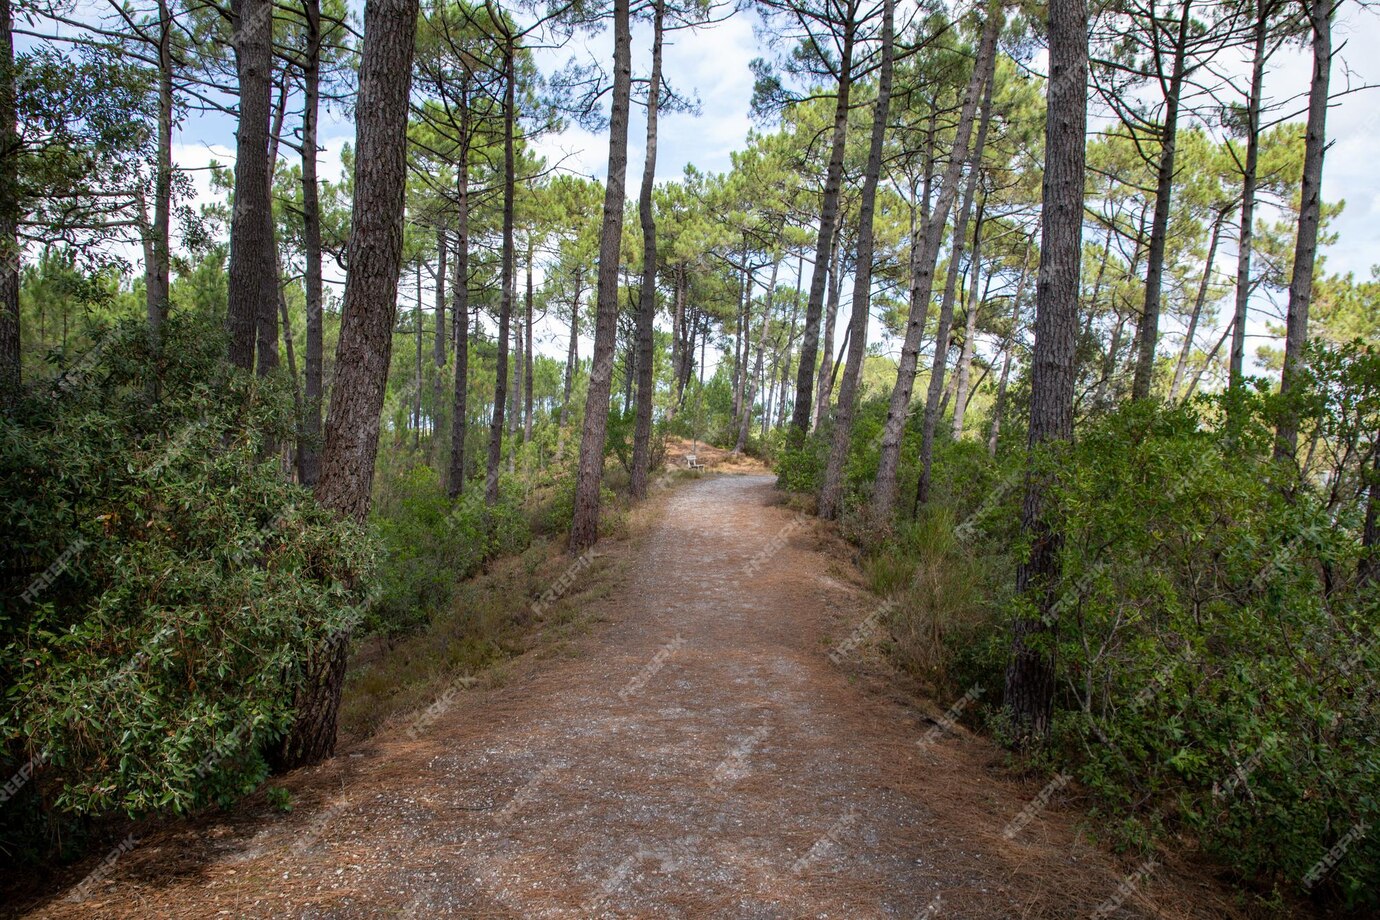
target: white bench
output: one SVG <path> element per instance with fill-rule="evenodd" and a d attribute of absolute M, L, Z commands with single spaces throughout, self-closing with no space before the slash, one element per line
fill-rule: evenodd
<path fill-rule="evenodd" d="M 686 457 L 687 468 L 694 470 L 702 469 L 705 467 L 698 462 L 697 455 L 693 454 L 688 454 Z"/>

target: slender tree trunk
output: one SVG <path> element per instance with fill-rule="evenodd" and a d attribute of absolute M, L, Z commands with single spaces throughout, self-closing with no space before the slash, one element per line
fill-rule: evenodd
<path fill-rule="evenodd" d="M 563 394 L 558 426 L 558 439 L 555 452 L 555 458 L 558 462 L 563 455 L 567 429 L 569 422 L 569 408 L 571 400 L 575 373 L 578 363 L 578 340 L 580 299 L 583 292 L 580 276 L 577 269 L 574 281 L 574 294 L 571 307 L 571 320 L 568 351 L 563 382 Z"/>
<path fill-rule="evenodd" d="M 154 205 L 149 252 L 151 259 L 145 267 L 146 305 L 151 344 L 156 352 L 160 344 L 162 324 L 168 313 L 170 282 L 170 250 L 173 108 L 172 14 L 167 0 L 158 0 L 158 37 L 156 51 L 158 58 L 156 157 L 154 193 Z"/>
<path fill-rule="evenodd" d="M 466 481 L 466 439 L 468 431 L 468 405 L 469 301 L 468 283 L 469 227 L 469 147 L 470 143 L 468 93 L 466 88 L 461 91 L 461 123 L 456 184 L 456 243 L 454 255 L 455 276 L 452 286 L 455 367 L 453 388 L 450 461 L 447 488 L 449 496 L 454 499 L 463 493 Z"/>
<path fill-rule="evenodd" d="M 324 287 L 322 273 L 321 223 L 317 171 L 317 132 L 320 90 L 321 19 L 319 0 L 303 0 L 306 46 L 303 64 L 304 98 L 301 159 L 305 269 L 304 283 L 306 320 L 305 395 L 301 441 L 298 452 L 299 478 L 303 486 L 314 486 L 319 477 L 323 389 L 323 319 Z"/>
<path fill-rule="evenodd" d="M 890 522 L 894 511 L 901 446 L 912 393 L 940 243 L 960 181 L 961 172 L 969 157 L 972 129 L 984 85 L 991 77 L 995 61 L 996 43 L 1004 15 L 997 2 L 989 4 L 978 55 L 964 95 L 954 146 L 934 213 L 923 221 L 923 235 L 918 250 L 912 243 L 914 263 L 908 320 L 898 370 L 882 434 L 878 470 L 873 491 L 872 508 L 876 522 Z M 966 219 L 980 162 L 990 107 L 986 100 L 970 165 L 972 171 L 955 227 L 955 252 L 951 254 L 951 273 L 966 234 Z M 935 366 L 942 369 L 949 331 L 943 315 L 935 342 Z M 931 382 L 927 407 L 937 408 L 942 382 Z M 945 296 L 951 316 L 952 298 Z"/>
<path fill-rule="evenodd" d="M 829 409 L 833 383 L 833 348 L 837 317 L 840 305 L 842 282 L 840 243 L 842 227 L 835 237 L 828 278 L 828 303 L 824 318 L 824 331 L 819 353 L 820 361 L 816 404 L 812 420 L 812 430 L 817 430 Z"/>
<path fill-rule="evenodd" d="M 1243 174 L 1241 220 L 1238 242 L 1235 304 L 1228 388 L 1238 391 L 1244 379 L 1244 362 L 1248 307 L 1251 290 L 1251 269 L 1258 166 L 1260 120 L 1272 0 L 1259 0 L 1254 40 L 1251 82 L 1247 104 L 1245 133 L 1246 153 Z"/>
<path fill-rule="evenodd" d="M 656 311 L 657 246 L 653 196 L 657 147 L 657 120 L 661 78 L 664 0 L 657 0 L 654 6 L 652 62 L 648 88 L 646 150 L 639 200 L 639 212 L 643 236 L 643 268 L 636 324 L 636 345 L 638 353 L 637 396 L 630 492 L 634 499 L 645 498 L 650 464 L 654 385 L 654 347 L 653 324 Z"/>
<path fill-rule="evenodd" d="M 488 448 L 485 500 L 488 505 L 496 504 L 499 497 L 499 478 L 505 417 L 505 401 L 507 396 L 510 323 L 514 286 L 514 245 L 515 151 L 514 143 L 515 91 L 514 39 L 508 35 L 504 49 L 505 92 L 504 97 L 504 154 L 503 229 L 500 308 L 497 342 L 498 347 L 494 403 Z"/>
<path fill-rule="evenodd" d="M 804 256 L 803 251 L 799 257 L 795 293 L 791 304 L 789 326 L 784 352 L 780 365 L 780 373 L 779 392 L 775 427 L 784 429 L 787 419 L 787 407 L 789 400 L 789 377 L 792 363 L 791 359 L 799 312 L 803 297 L 803 266 Z M 823 349 L 823 354 L 827 355 L 832 345 L 826 344 Z"/>
<path fill-rule="evenodd" d="M 285 121 L 288 99 L 287 73 L 283 73 L 279 82 L 277 103 L 272 108 L 271 126 L 268 137 L 267 176 L 269 223 L 268 241 L 273 261 L 269 284 L 269 295 L 259 301 L 255 323 L 257 344 L 256 374 L 265 378 L 279 367 L 279 336 L 277 303 L 280 292 L 281 264 L 271 208 L 273 182 L 277 164 L 277 152 Z"/>
<path fill-rule="evenodd" d="M 232 16 L 239 91 L 239 113 L 237 135 L 234 206 L 231 219 L 228 291 L 229 360 L 246 371 L 254 368 L 255 340 L 261 306 L 265 301 L 276 306 L 273 251 L 273 233 L 268 154 L 270 128 L 272 3 L 268 0 L 232 0 Z M 260 373 L 265 370 L 266 356 L 260 356 Z"/>
<path fill-rule="evenodd" d="M 1362 538 L 1361 556 L 1358 562 L 1357 581 L 1361 589 L 1373 589 L 1380 581 L 1380 447 L 1372 447 L 1373 455 L 1370 473 L 1370 481 L 1367 492 L 1367 507 Z"/>
<path fill-rule="evenodd" d="M 1034 351 L 1032 362 L 1029 445 L 1033 454 L 1072 437 L 1076 342 L 1078 319 L 1087 115 L 1088 23 L 1086 0 L 1051 0 L 1048 7 L 1049 62 L 1041 241 Z M 1029 540 L 1029 554 L 1017 571 L 1017 589 L 1033 600 L 1033 612 L 1019 615 L 1013 624 L 1012 655 L 1005 677 L 1004 702 L 1017 745 L 1045 737 L 1049 729 L 1055 685 L 1054 644 L 1057 640 L 1061 539 L 1046 517 L 1046 479 L 1032 465 L 1022 506 L 1022 528 Z"/>
<path fill-rule="evenodd" d="M 953 308 L 960 271 L 958 266 L 964 255 L 968 213 L 973 203 L 976 170 L 971 176 L 964 201 L 955 225 L 955 241 L 951 252 L 945 290 L 941 302 L 930 376 L 922 420 L 922 438 L 918 461 L 919 470 L 913 507 L 915 512 L 928 501 L 931 482 L 934 443 L 939 419 L 943 413 L 946 402 L 947 362 L 952 336 Z M 982 215 L 979 213 L 973 236 L 973 262 L 980 253 Z"/>
<path fill-rule="evenodd" d="M 1330 71 L 1332 51 L 1331 30 L 1334 0 L 1307 0 L 1306 9 L 1312 32 L 1313 66 L 1306 131 L 1300 207 L 1286 319 L 1286 336 L 1280 393 L 1285 402 L 1285 408 L 1277 429 L 1274 455 L 1276 460 L 1294 460 L 1299 424 L 1297 412 L 1287 405 L 1302 369 L 1304 347 L 1306 343 L 1321 214 L 1321 184 L 1326 146 L 1326 118 L 1329 99 Z"/>
<path fill-rule="evenodd" d="M 821 214 L 799 362 L 789 442 L 795 444 L 802 443 L 811 423 L 812 399 L 818 349 L 818 334 L 824 302 L 828 263 L 837 227 L 852 83 L 853 55 L 857 29 L 858 0 L 845 0 L 843 8 L 846 24 L 842 39 L 834 122 L 831 140 L 831 152 L 821 204 Z M 870 266 L 866 269 L 858 268 L 870 277 Z"/>
<path fill-rule="evenodd" d="M 750 346 L 750 322 L 752 291 L 755 279 L 755 274 L 749 263 L 750 252 L 746 231 L 743 235 L 742 297 L 736 320 L 733 389 L 734 396 L 732 421 L 735 430 L 740 421 L 746 378 Z"/>
<path fill-rule="evenodd" d="M 756 355 L 749 388 L 746 393 L 736 441 L 733 454 L 738 455 L 745 450 L 753 412 L 753 407 L 757 397 L 759 380 L 762 374 L 766 341 L 773 305 L 774 295 L 781 258 L 776 257 L 773 262 L 769 285 L 765 293 L 763 315 L 757 338 Z"/>
<path fill-rule="evenodd" d="M 1222 334 L 1213 348 L 1208 354 L 1202 366 L 1195 372 L 1183 397 L 1185 402 L 1192 397 L 1205 371 L 1212 365 L 1226 340 L 1233 330 L 1233 324 L 1229 324 Z"/>
<path fill-rule="evenodd" d="M 422 424 L 423 358 L 424 349 L 423 342 L 423 301 L 422 290 L 423 260 L 419 257 L 416 274 L 416 294 L 414 314 L 415 348 L 415 368 L 413 402 L 414 451 L 419 450 Z"/>
<path fill-rule="evenodd" d="M 593 545 L 598 539 L 599 502 L 608 417 L 608 407 L 617 333 L 619 256 L 624 213 L 631 78 L 631 46 L 629 0 L 614 0 L 614 81 L 611 104 L 609 156 L 601 232 L 594 345 L 579 460 L 570 545 L 571 552 L 579 552 Z"/>
<path fill-rule="evenodd" d="M 686 376 L 689 360 L 687 348 L 688 335 L 691 331 L 687 322 L 685 294 L 685 271 L 683 265 L 674 275 L 673 305 L 672 310 L 673 323 L 672 338 L 672 391 L 670 403 L 667 408 L 666 421 L 668 426 L 678 412 L 684 399 Z"/>
<path fill-rule="evenodd" d="M 443 420 L 445 412 L 443 381 L 443 370 L 447 362 L 446 301 L 446 286 L 448 254 L 448 240 L 444 227 L 438 227 L 436 236 L 438 261 L 435 279 L 433 362 L 435 372 L 433 376 L 431 403 L 432 428 L 428 451 L 429 462 L 433 464 L 439 463 L 445 435 Z"/>
<path fill-rule="evenodd" d="M 533 318 L 534 310 L 533 265 L 533 253 L 529 243 L 529 249 L 526 270 L 526 285 L 524 311 L 524 334 L 525 338 L 524 355 L 524 387 L 523 444 L 532 440 L 534 403 L 533 389 L 535 373 Z"/>
<path fill-rule="evenodd" d="M 1028 276 L 1029 258 L 1033 248 L 1028 246 L 1013 300 L 1011 330 L 1005 343 L 1002 370 L 994 403 L 991 427 L 988 442 L 988 452 L 990 457 L 996 458 L 1001 422 L 1004 411 L 1005 400 L 1010 371 L 1019 334 L 1022 299 Z"/>
<path fill-rule="evenodd" d="M 874 247 L 873 218 L 889 111 L 893 72 L 894 0 L 883 0 L 882 49 L 877 96 L 874 106 L 870 145 L 860 203 L 858 244 L 850 326 L 851 341 L 848 366 L 839 390 L 839 400 L 818 511 L 820 517 L 833 520 L 838 514 L 842 502 L 843 469 L 849 450 L 863 362 L 865 358 L 866 331 L 869 319 Z M 805 372 L 802 352 L 802 371 L 797 384 L 797 407 L 792 426 L 803 434 L 809 418 L 807 405 L 805 415 L 800 413 L 799 400 L 809 398 L 813 376 L 814 354 L 810 355 L 809 373 Z M 824 275 L 823 263 L 827 261 L 830 248 L 826 245 L 817 248 L 814 276 L 818 280 L 821 294 Z M 819 310 L 812 280 L 811 315 L 807 315 L 807 330 L 818 324 Z"/>
<path fill-rule="evenodd" d="M 14 16 L 12 0 L 0 0 L 0 408 L 8 409 L 17 400 L 21 385 L 21 325 L 19 305 L 19 271 L 22 252 L 17 238 L 21 213 L 18 164 L 21 143 L 18 131 L 15 64 L 13 37 Z"/>
<path fill-rule="evenodd" d="M 386 379 L 390 361 L 402 251 L 408 105 L 418 4 L 413 0 L 368 0 L 365 11 L 357 111 L 354 196 L 340 334 L 321 472 L 315 491 L 318 502 L 342 516 L 362 522 L 368 513 Z M 275 753 L 275 764 L 286 769 L 316 762 L 333 754 L 349 636 L 345 629 L 308 655 L 295 698 L 295 722 Z"/>
<path fill-rule="evenodd" d="M 971 270 L 970 287 L 966 312 L 964 338 L 958 363 L 955 373 L 955 397 L 951 436 L 956 442 L 962 438 L 966 412 L 970 396 L 971 370 L 975 346 L 976 322 L 986 295 L 986 288 L 979 294 L 981 283 L 981 261 L 980 257 L 981 229 L 983 225 L 984 203 L 978 205 L 978 218 L 974 235 L 973 253 L 970 262 Z"/>
<path fill-rule="evenodd" d="M 1158 333 L 1165 252 L 1168 235 L 1177 143 L 1177 123 L 1183 84 L 1185 77 L 1192 1 L 1184 0 L 1174 52 L 1171 76 L 1165 102 L 1164 122 L 1160 132 L 1161 150 L 1158 167 L 1156 196 L 1147 261 L 1147 270 L 1143 311 L 1137 334 L 1139 350 L 1132 390 L 1132 400 L 1149 399 L 1153 379 Z"/>
<path fill-rule="evenodd" d="M 433 355 L 433 362 L 438 371 L 447 364 L 446 305 L 446 287 L 448 252 L 447 235 L 444 228 L 438 228 L 436 235 L 438 262 L 436 274 Z"/>
<path fill-rule="evenodd" d="M 1219 240 L 1221 228 L 1227 213 L 1224 209 L 1218 215 L 1212 226 L 1206 262 L 1195 299 L 1189 323 L 1176 365 L 1169 393 L 1169 399 L 1172 403 L 1176 398 L 1184 377 L 1188 361 L 1196 338 L 1197 330 L 1211 280 L 1212 269 Z"/>

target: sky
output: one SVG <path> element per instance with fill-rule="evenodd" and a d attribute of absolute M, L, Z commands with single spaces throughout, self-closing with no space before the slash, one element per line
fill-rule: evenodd
<path fill-rule="evenodd" d="M 668 33 L 664 56 L 664 74 L 676 91 L 699 100 L 698 112 L 667 114 L 660 120 L 657 171 L 660 182 L 679 176 L 688 163 L 710 173 L 729 169 L 731 152 L 743 147 L 752 124 L 748 114 L 753 84 L 750 60 L 775 53 L 774 38 L 751 11 L 693 32 Z M 1327 201 L 1345 200 L 1347 206 L 1331 227 L 1339 239 L 1325 250 L 1326 270 L 1366 277 L 1380 260 L 1380 171 L 1377 167 L 1377 136 L 1380 132 L 1380 91 L 1356 91 L 1337 98 L 1329 112 L 1328 136 L 1331 140 L 1324 171 L 1323 193 Z M 1333 90 L 1380 83 L 1380 15 L 1365 12 L 1352 0 L 1341 7 L 1334 32 Z M 551 161 L 571 171 L 601 179 L 607 171 L 608 135 L 572 126 L 559 135 L 541 138 L 535 146 Z M 203 167 L 213 160 L 233 163 L 233 124 L 224 116 L 202 116 L 184 124 L 176 140 L 175 159 L 181 167 Z M 1312 55 L 1302 47 L 1282 50 L 1272 61 L 1265 92 L 1285 112 L 1304 110 Z M 339 178 L 341 148 L 353 142 L 353 124 L 329 114 L 322 123 L 322 178 Z M 612 38 L 605 33 L 578 40 L 561 52 L 544 52 L 543 68 L 553 67 L 573 54 L 609 62 Z M 640 180 L 645 146 L 645 113 L 635 106 L 629 130 L 628 195 L 634 197 Z M 633 73 L 645 73 L 650 65 L 651 28 L 641 23 L 633 28 Z M 563 358 L 565 332 L 550 322 L 537 325 L 541 353 Z M 195 174 L 199 194 L 209 195 L 209 177 L 203 172 Z M 413 296 L 405 278 L 402 309 Z M 1224 247 L 1219 265 L 1235 257 Z M 1263 322 L 1252 325 L 1252 335 L 1263 333 Z M 581 341 L 582 354 L 589 355 L 589 341 Z"/>

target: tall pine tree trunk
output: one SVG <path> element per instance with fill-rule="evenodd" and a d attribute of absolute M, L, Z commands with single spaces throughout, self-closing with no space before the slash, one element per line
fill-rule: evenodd
<path fill-rule="evenodd" d="M 158 64 L 154 204 L 149 251 L 151 258 L 145 267 L 146 307 L 151 342 L 156 352 L 160 344 L 162 324 L 168 313 L 170 282 L 170 251 L 173 108 L 172 14 L 167 0 L 158 0 L 157 9 L 158 28 L 156 49 Z"/>
<path fill-rule="evenodd" d="M 599 504 L 617 330 L 619 261 L 623 223 L 627 160 L 627 142 L 631 87 L 631 46 L 629 0 L 614 0 L 614 80 L 612 92 L 608 167 L 601 231 L 594 345 L 579 458 L 570 544 L 571 552 L 579 552 L 593 545 L 598 539 Z"/>
<path fill-rule="evenodd" d="M 236 149 L 234 206 L 231 221 L 227 320 L 230 334 L 229 360 L 246 371 L 254 368 L 255 342 L 262 303 L 277 305 L 268 155 L 271 100 L 271 31 L 273 6 L 271 0 L 232 0 L 232 16 L 239 91 L 239 111 Z"/>
<path fill-rule="evenodd" d="M 306 321 L 304 404 L 301 441 L 298 452 L 299 479 L 304 486 L 313 487 L 319 478 L 323 390 L 323 321 L 324 287 L 322 273 L 321 219 L 317 173 L 317 133 L 320 92 L 321 16 L 319 0 L 303 0 L 306 46 L 303 65 L 304 103 L 302 122 L 301 168 L 303 195 L 303 221 L 305 268 L 304 278 Z"/>
<path fill-rule="evenodd" d="M 983 87 L 992 79 L 997 39 L 1003 18 L 1000 6 L 993 2 L 988 9 L 977 58 L 967 85 L 951 157 L 933 214 L 924 219 L 922 241 L 913 266 L 910 307 L 896 383 L 891 395 L 882 435 L 878 468 L 872 498 L 873 517 L 879 522 L 889 522 L 894 512 L 901 445 L 911 397 L 940 244 L 965 163 L 972 171 L 955 229 L 955 249 L 960 252 L 966 232 L 966 217 L 979 165 L 991 104 L 986 104 L 969 164 L 970 139 Z M 946 356 L 948 327 L 941 315 L 941 330 L 935 341 L 935 367 L 942 368 Z M 937 410 L 942 381 L 931 383 L 926 415 L 931 405 Z M 946 297 L 951 318 L 952 298 Z M 957 252 L 951 254 L 951 270 L 957 256 Z"/>
<path fill-rule="evenodd" d="M 454 278 L 452 286 L 452 317 L 455 335 L 454 340 L 455 367 L 452 404 L 451 445 L 447 490 L 450 497 L 455 498 L 463 492 L 466 478 L 465 446 L 468 429 L 468 383 L 469 323 L 468 261 L 469 249 L 469 137 L 468 94 L 467 89 L 461 93 L 461 136 L 459 144 L 456 185 L 456 242 L 454 254 Z"/>
<path fill-rule="evenodd" d="M 1287 404 L 1302 371 L 1303 349 L 1306 342 L 1321 215 L 1321 185 L 1326 145 L 1326 118 L 1329 99 L 1331 53 L 1331 18 L 1335 7 L 1332 0 L 1307 0 L 1307 13 L 1312 32 L 1313 67 L 1306 132 L 1300 207 L 1286 319 L 1286 336 L 1280 392 L 1285 401 L 1285 409 L 1277 429 L 1274 455 L 1276 460 L 1294 460 L 1298 431 L 1298 414 Z"/>
<path fill-rule="evenodd" d="M 845 0 L 842 9 L 845 20 L 845 30 L 842 39 L 830 157 L 821 204 L 820 225 L 817 241 L 800 355 L 789 442 L 795 444 L 802 442 L 810 426 L 815 371 L 819 345 L 818 334 L 824 303 L 828 264 L 837 228 L 853 73 L 853 54 L 857 31 L 858 0 Z"/>
<path fill-rule="evenodd" d="M 636 325 L 636 345 L 638 352 L 637 396 L 630 492 L 634 499 L 645 498 L 650 464 L 654 385 L 654 348 L 653 325 L 656 309 L 657 247 L 653 197 L 657 144 L 657 120 L 661 78 L 664 0 L 657 0 L 654 6 L 652 62 L 648 88 L 646 150 L 639 200 L 639 212 L 643 236 L 643 267 Z"/>
<path fill-rule="evenodd" d="M 835 236 L 833 251 L 830 263 L 828 279 L 828 303 L 824 318 L 824 329 L 819 352 L 819 373 L 816 388 L 817 397 L 810 430 L 817 429 L 827 413 L 832 393 L 833 377 L 833 348 L 837 317 L 841 300 L 842 276 L 840 241 L 842 234 L 841 229 Z"/>
<path fill-rule="evenodd" d="M 894 0 L 883 0 L 882 52 L 868 158 L 865 169 L 859 214 L 859 233 L 850 325 L 851 340 L 848 364 L 839 391 L 839 399 L 824 480 L 820 494 L 818 514 L 825 519 L 836 518 L 842 502 L 843 468 L 849 449 L 863 361 L 870 306 L 874 245 L 873 217 L 889 110 L 893 68 Z M 803 432 L 809 416 L 799 414 L 802 379 L 805 398 L 809 398 L 813 367 L 808 375 L 803 372 L 804 357 L 802 352 L 802 373 L 797 385 L 797 410 L 793 418 L 793 428 Z M 829 247 L 817 248 L 815 276 L 823 279 L 821 264 L 827 260 Z M 816 302 L 812 284 L 811 305 Z M 819 322 L 816 308 L 813 321 Z M 812 325 L 807 314 L 807 329 Z"/>
<path fill-rule="evenodd" d="M 0 0 L 0 407 L 7 408 L 17 399 L 21 384 L 21 338 L 19 300 L 19 273 L 21 253 L 18 234 L 21 213 L 18 166 L 20 147 L 17 118 L 16 80 L 13 37 L 14 14 L 11 0 Z"/>
<path fill-rule="evenodd" d="M 1236 390 L 1241 387 L 1244 377 L 1244 363 L 1248 308 L 1251 289 L 1251 267 L 1254 233 L 1254 221 L 1258 176 L 1260 118 L 1262 103 L 1272 0 L 1258 0 L 1254 39 L 1251 83 L 1247 102 L 1245 131 L 1246 151 L 1243 167 L 1241 218 L 1237 249 L 1237 268 L 1232 341 L 1229 365 L 1229 389 Z"/>
<path fill-rule="evenodd" d="M 960 356 L 955 372 L 955 397 L 951 436 L 956 442 L 962 438 L 966 412 L 970 396 L 971 372 L 975 346 L 976 322 L 987 291 L 981 286 L 981 232 L 985 207 L 985 201 L 978 204 L 978 216 L 974 235 L 969 294 L 967 299 L 964 335 Z"/>
<path fill-rule="evenodd" d="M 1139 350 L 1132 390 L 1132 400 L 1143 400 L 1149 397 L 1153 378 L 1161 302 L 1162 283 L 1172 197 L 1177 143 L 1177 124 L 1187 61 L 1191 0 L 1184 0 L 1174 52 L 1173 64 L 1165 102 L 1165 116 L 1160 132 L 1161 150 L 1158 166 L 1156 196 L 1147 261 L 1147 271 L 1142 316 L 1137 335 Z"/>
<path fill-rule="evenodd" d="M 314 490 L 319 503 L 360 523 L 368 513 L 382 406 L 391 353 L 402 251 L 408 107 L 418 3 L 414 0 L 369 0 L 365 8 L 356 126 L 355 189 L 340 334 L 320 478 Z M 344 631 L 309 653 L 296 692 L 294 723 L 273 757 L 279 767 L 290 768 L 316 762 L 333 754 L 349 637 Z"/>
<path fill-rule="evenodd" d="M 504 135 L 504 151 L 502 255 L 500 305 L 497 341 L 497 357 L 494 404 L 488 445 L 485 502 L 490 505 L 496 504 L 499 497 L 499 479 L 505 418 L 505 403 L 507 396 L 510 328 L 515 270 L 514 233 L 515 165 L 514 132 L 515 108 L 515 53 L 513 36 L 507 36 L 504 51 L 505 86 L 503 107 Z"/>
<path fill-rule="evenodd" d="M 1029 447 L 1033 454 L 1072 437 L 1076 341 L 1078 322 L 1087 113 L 1088 25 L 1086 0 L 1051 0 L 1048 7 L 1049 69 L 1042 203 L 1042 229 L 1034 349 L 1031 372 Z M 1045 477 L 1032 465 L 1022 505 L 1022 529 L 1029 541 L 1029 554 L 1017 569 L 1017 589 L 1030 600 L 1029 613 L 1020 614 L 1012 626 L 1012 656 L 1005 675 L 1004 702 L 1017 746 L 1045 737 L 1050 725 L 1055 684 L 1054 644 L 1057 640 L 1061 540 L 1047 518 Z"/>

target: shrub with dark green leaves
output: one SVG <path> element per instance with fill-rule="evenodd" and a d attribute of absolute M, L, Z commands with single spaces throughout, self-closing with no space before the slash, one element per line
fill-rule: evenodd
<path fill-rule="evenodd" d="M 6 535 L 0 598 L 0 678 L 5 689 L 0 768 L 9 784 L 0 811 L 0 831 L 10 852 L 42 852 L 34 830 L 53 830 L 89 816 L 181 811 L 252 789 L 267 772 L 261 751 L 289 725 L 293 675 L 307 650 L 359 622 L 361 594 L 374 564 L 375 544 L 363 530 L 319 508 L 308 492 L 288 482 L 274 445 L 292 437 L 291 401 L 282 384 L 253 379 L 226 366 L 220 323 L 183 315 L 166 322 L 162 350 L 152 355 L 142 323 L 123 324 L 106 331 L 85 358 L 74 358 L 56 383 L 35 385 L 11 416 L 0 419 L 0 522 Z"/>

